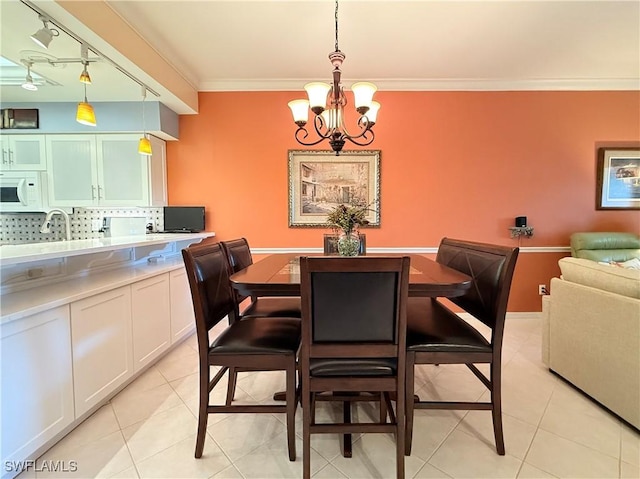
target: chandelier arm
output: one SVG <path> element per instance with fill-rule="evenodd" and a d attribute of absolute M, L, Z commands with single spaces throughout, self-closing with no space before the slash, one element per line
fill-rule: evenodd
<path fill-rule="evenodd" d="M 370 144 L 374 140 L 371 140 L 366 143 L 362 145 L 354 140 L 360 138 L 367 139 L 367 132 L 371 132 L 374 138 L 372 129 L 368 121 L 366 123 L 363 121 L 364 115 L 359 118 L 357 125 L 361 130 L 359 134 L 355 135 L 350 134 L 344 122 L 344 113 L 340 117 L 340 124 L 337 130 L 342 132 L 342 137 L 349 140 L 358 145 L 363 146 Z"/>
<path fill-rule="evenodd" d="M 322 139 L 326 139 L 331 137 L 335 128 L 329 128 L 325 123 L 321 115 L 316 115 L 313 122 L 315 130 L 318 136 Z M 322 129 L 324 127 L 328 130 L 323 134 Z"/>
<path fill-rule="evenodd" d="M 374 140 L 375 138 L 375 134 L 372 129 L 368 129 L 360 135 L 356 137 L 354 137 L 344 136 L 345 139 L 359 146 L 367 146 L 371 144 Z M 371 134 L 371 138 L 367 140 L 367 136 L 364 134 L 368 132 L 372 133 Z M 357 141 L 355 140 L 359 138 L 361 137 L 367 141 L 363 142 Z"/>
<path fill-rule="evenodd" d="M 307 138 L 308 134 L 307 130 L 303 127 L 299 127 L 296 131 L 294 135 L 297 142 L 305 146 L 313 146 L 318 144 L 327 139 L 327 137 L 320 137 L 318 140 L 310 142 L 304 142 L 305 138 Z M 300 136 L 300 132 L 303 132 L 304 134 L 301 138 Z"/>

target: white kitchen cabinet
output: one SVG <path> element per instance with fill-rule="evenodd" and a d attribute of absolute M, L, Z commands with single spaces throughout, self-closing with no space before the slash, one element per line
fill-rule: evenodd
<path fill-rule="evenodd" d="M 125 286 L 71 303 L 71 345 L 72 349 L 75 409 L 75 416 L 79 417 L 108 396 L 133 374 L 131 296 L 131 286 Z"/>
<path fill-rule="evenodd" d="M 168 349 L 171 343 L 170 291 L 169 274 L 166 273 L 131 284 L 132 312 L 132 324 L 134 372 L 137 372 L 149 363 L 155 361 L 162 353 Z"/>
<path fill-rule="evenodd" d="M 1 134 L 0 139 L 1 158 L 0 165 L 0 170 L 31 171 L 43 171 L 47 169 L 46 154 L 46 144 L 44 135 L 13 135 Z"/>
<path fill-rule="evenodd" d="M 150 157 L 137 153 L 139 135 L 127 134 L 100 134 L 98 135 L 47 135 L 47 151 L 49 170 L 49 206 L 80 206 L 137 207 L 166 205 L 166 177 L 163 139 L 158 146 L 154 146 L 154 155 Z"/>
<path fill-rule="evenodd" d="M 74 418 L 73 388 L 69 307 L 66 305 L 0 325 L 1 376 L 0 402 L 1 406 L 1 458 L 4 468 L 12 461 L 24 460 L 72 423 Z"/>
<path fill-rule="evenodd" d="M 195 321 L 190 289 L 185 269 L 184 267 L 170 272 L 170 298 L 171 320 L 171 342 L 173 343 L 182 339 L 193 331 L 195 327 Z"/>

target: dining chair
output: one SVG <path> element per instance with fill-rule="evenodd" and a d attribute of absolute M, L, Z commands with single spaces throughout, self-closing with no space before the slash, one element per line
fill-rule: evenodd
<path fill-rule="evenodd" d="M 280 316 L 301 318 L 301 312 L 300 297 L 250 297 L 250 303 L 244 309 L 240 310 L 240 305 L 249 297 L 241 295 L 238 291 L 234 291 L 239 317 L 244 318 L 254 316 Z M 248 242 L 245 238 L 240 238 L 221 242 L 227 258 L 231 274 L 236 273 L 254 263 Z"/>
<path fill-rule="evenodd" d="M 338 255 L 338 243 L 339 234 L 324 234 L 323 243 L 323 253 L 326 255 Z M 366 234 L 358 233 L 359 241 L 360 239 L 359 250 L 358 255 L 366 255 Z"/>
<path fill-rule="evenodd" d="M 394 433 L 396 438 L 397 478 L 404 478 L 404 430 L 405 424 L 404 399 L 406 311 L 410 259 L 406 257 L 300 257 L 302 311 L 302 342 L 299 362 L 302 386 L 303 432 L 303 478 L 310 478 L 310 434 L 332 433 L 350 434 L 354 432 L 371 433 Z M 336 400 L 344 403 L 344 423 L 316 423 L 315 408 L 317 400 Z M 352 401 L 380 400 L 380 417 L 378 422 L 351 422 L 349 411 Z M 397 397 L 395 413 L 391 403 L 391 396 Z"/>
<path fill-rule="evenodd" d="M 452 310 L 434 298 L 410 298 L 407 315 L 406 416 L 407 420 L 405 446 L 407 455 L 411 454 L 414 409 L 441 409 L 492 410 L 496 448 L 499 455 L 505 454 L 502 424 L 501 401 L 501 355 L 507 303 L 519 248 L 443 238 L 439 246 L 436 262 L 467 274 L 472 278 L 471 288 L 462 296 L 449 298 L 453 303 L 488 327 L 491 333 L 489 340 Z M 420 400 L 414 396 L 414 376 L 416 364 L 465 364 L 491 393 L 488 402 L 434 401 Z M 488 363 L 490 372 L 488 378 L 475 364 Z"/>
<path fill-rule="evenodd" d="M 300 318 L 276 317 L 253 317 L 240 320 L 230 320 L 228 326 L 211 342 L 209 336 L 210 330 L 226 317 L 235 313 L 235 298 L 229 280 L 229 271 L 226 256 L 220 243 L 210 243 L 202 245 L 193 245 L 181 250 L 189 282 L 195 316 L 199 358 L 199 396 L 198 425 L 195 454 L 196 459 L 201 457 L 203 452 L 208 415 L 214 413 L 286 413 L 286 419 L 289 460 L 295 461 L 295 412 L 299 396 L 296 390 L 296 357 L 301 338 L 301 322 Z M 282 370 L 286 372 L 286 400 L 284 404 L 268 405 L 233 405 L 229 399 L 229 389 L 225 405 L 210 405 L 209 394 L 224 375 L 231 368 L 256 371 L 267 371 Z M 211 378 L 211 366 L 220 366 L 219 371 Z"/>

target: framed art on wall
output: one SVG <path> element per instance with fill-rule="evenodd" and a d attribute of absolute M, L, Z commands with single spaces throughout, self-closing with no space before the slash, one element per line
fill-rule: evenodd
<path fill-rule="evenodd" d="M 289 150 L 289 162 L 288 166 L 289 178 L 289 227 L 326 227 L 327 214 L 337 206 L 341 204 L 367 205 L 370 209 L 367 216 L 368 226 L 380 226 L 380 150 L 368 150 L 344 151 L 337 157 L 333 151 L 303 150 Z"/>
<path fill-rule="evenodd" d="M 632 147 L 604 147 L 598 149 L 597 162 L 597 176 L 596 209 L 600 210 L 615 209 L 640 209 L 640 148 Z"/>

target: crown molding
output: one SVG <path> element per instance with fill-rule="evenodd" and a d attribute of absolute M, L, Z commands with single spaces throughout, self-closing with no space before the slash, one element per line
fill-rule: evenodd
<path fill-rule="evenodd" d="M 604 78 L 600 79 L 371 79 L 378 87 L 378 91 L 640 91 L 640 78 Z M 198 87 L 199 91 L 208 92 L 239 91 L 302 91 L 305 79 L 230 79 L 217 81 L 203 82 Z M 344 83 L 348 85 L 352 82 L 347 78 Z"/>

